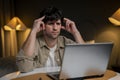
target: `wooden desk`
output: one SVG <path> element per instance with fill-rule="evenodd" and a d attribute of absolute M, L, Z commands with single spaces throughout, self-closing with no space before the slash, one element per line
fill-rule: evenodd
<path fill-rule="evenodd" d="M 39 74 L 35 74 L 31 75 L 18 78 L 12 79 L 13 80 L 40 80 L 39 78 L 41 78 L 41 80 L 42 80 L 53 80 L 48 77 L 48 75 L 47 77 L 45 73 L 37 73 Z M 116 72 L 109 70 L 107 70 L 104 76 L 100 78 L 86 79 L 87 80 L 107 80 L 115 76 L 116 76 Z"/>

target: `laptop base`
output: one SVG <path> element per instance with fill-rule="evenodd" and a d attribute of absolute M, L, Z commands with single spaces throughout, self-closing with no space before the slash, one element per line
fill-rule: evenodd
<path fill-rule="evenodd" d="M 104 74 L 100 75 L 88 76 L 83 77 L 71 78 L 65 80 L 81 80 L 93 78 L 99 78 L 104 76 Z M 47 76 L 51 78 L 53 80 L 59 80 L 59 74 L 47 74 Z M 63 80 L 64 80 L 64 79 L 63 78 Z"/>

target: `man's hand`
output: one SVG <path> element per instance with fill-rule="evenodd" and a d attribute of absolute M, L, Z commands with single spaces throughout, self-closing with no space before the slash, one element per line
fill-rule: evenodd
<path fill-rule="evenodd" d="M 78 32 L 78 31 L 74 22 L 67 18 L 64 18 L 65 25 L 66 26 L 61 28 L 69 32 L 73 35 L 77 32 Z"/>
<path fill-rule="evenodd" d="M 44 16 L 40 18 L 35 20 L 33 26 L 33 30 L 37 31 L 35 32 L 37 33 L 45 29 L 44 22 L 42 20 L 46 17 Z"/>
<path fill-rule="evenodd" d="M 77 43 L 85 43 L 81 36 L 81 35 L 76 27 L 75 23 L 69 19 L 68 18 L 64 18 L 65 26 L 66 27 L 62 26 L 62 30 L 63 29 L 71 33 L 74 37 Z"/>

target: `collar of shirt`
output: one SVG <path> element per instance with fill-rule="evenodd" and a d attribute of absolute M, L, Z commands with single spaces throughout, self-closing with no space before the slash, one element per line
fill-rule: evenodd
<path fill-rule="evenodd" d="M 66 47 L 65 46 L 65 45 L 64 41 L 63 36 L 59 36 L 58 39 L 57 45 L 57 49 L 62 48 Z M 40 43 L 40 47 L 47 47 L 48 48 L 46 43 L 43 37 L 44 36 L 42 36 L 38 38 L 38 42 Z"/>

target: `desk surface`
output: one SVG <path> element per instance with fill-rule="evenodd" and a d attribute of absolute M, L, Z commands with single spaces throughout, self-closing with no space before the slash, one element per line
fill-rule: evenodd
<path fill-rule="evenodd" d="M 39 78 L 41 78 L 41 80 L 52 80 L 53 79 L 51 79 L 44 73 L 36 73 L 38 74 L 34 74 L 26 76 L 13 79 L 11 80 L 40 80 Z M 107 80 L 115 76 L 116 76 L 116 72 L 109 70 L 107 70 L 104 76 L 100 78 L 86 79 L 87 80 Z"/>

